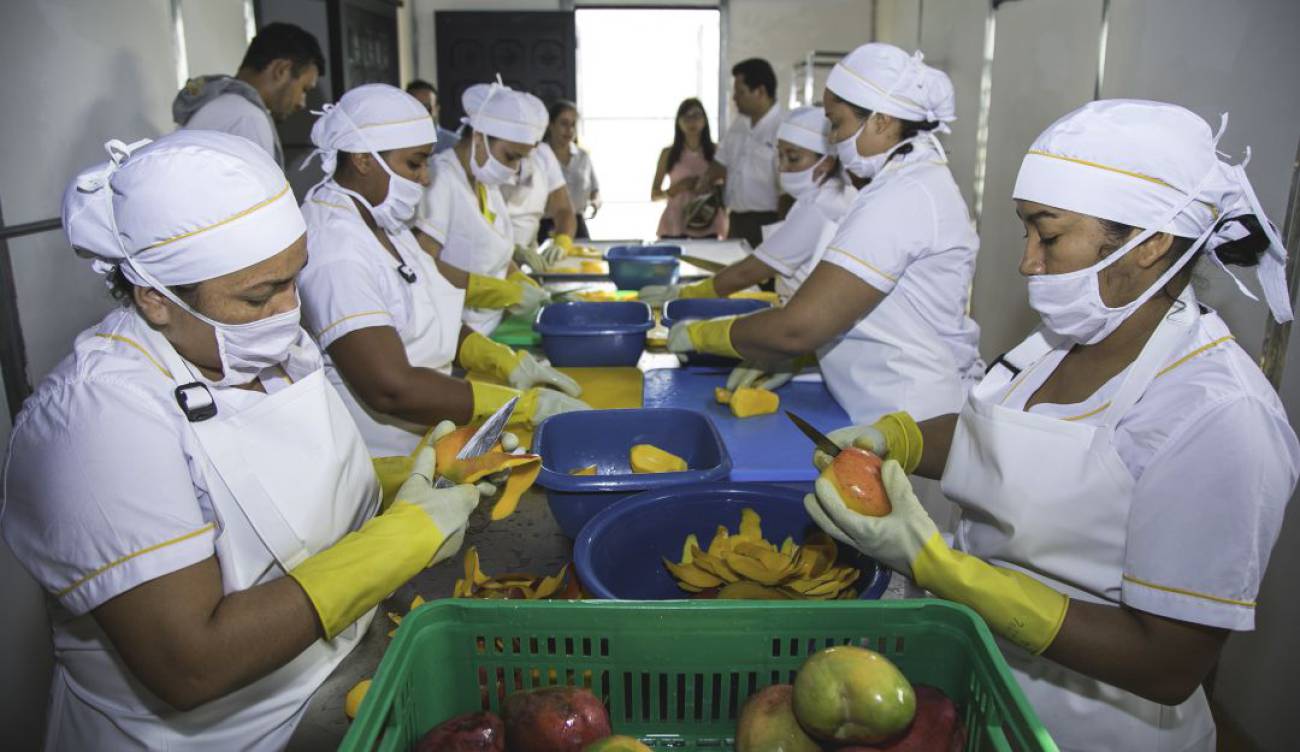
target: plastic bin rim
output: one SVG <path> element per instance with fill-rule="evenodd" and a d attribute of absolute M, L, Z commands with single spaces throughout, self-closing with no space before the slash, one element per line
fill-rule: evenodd
<path fill-rule="evenodd" d="M 648 304 L 640 301 L 629 300 L 604 302 L 586 301 L 571 301 L 549 304 L 538 310 L 533 323 L 533 330 L 539 334 L 558 336 L 632 334 L 651 330 L 654 326 L 653 313 Z M 583 326 L 568 324 L 544 323 L 542 319 L 543 313 L 552 306 L 625 306 L 632 305 L 644 307 L 647 320 L 633 323 L 612 323 L 595 326 Z"/>
<path fill-rule="evenodd" d="M 592 476 L 575 476 L 549 469 L 544 462 L 535 483 L 548 490 L 570 493 L 598 493 L 624 491 L 649 491 L 671 486 L 681 486 L 699 482 L 726 480 L 732 469 L 732 461 L 724 441 L 710 417 L 701 412 L 684 408 L 619 408 L 591 411 L 605 413 L 654 412 L 661 415 L 667 412 L 687 413 L 702 419 L 719 450 L 719 462 L 713 468 L 670 473 L 646 474 L 629 473 L 616 475 L 594 476 L 602 479 L 598 481 L 591 480 Z M 541 451 L 548 423 L 557 418 L 562 421 L 577 419 L 561 417 L 565 415 L 582 415 L 578 412 L 551 416 L 535 429 L 533 446 Z"/>
<path fill-rule="evenodd" d="M 742 298 L 738 299 L 726 298 L 706 299 L 676 298 L 664 304 L 661 317 L 661 324 L 669 328 L 678 321 L 693 320 L 700 320 L 700 316 L 693 318 L 688 316 L 673 318 L 669 313 L 669 307 L 682 301 L 698 301 L 705 300 L 712 301 L 723 300 L 734 301 L 738 303 L 753 303 L 759 305 L 751 305 L 737 306 L 746 310 L 739 310 L 729 314 L 714 314 L 718 316 L 743 316 L 771 308 L 772 304 L 768 301 Z"/>

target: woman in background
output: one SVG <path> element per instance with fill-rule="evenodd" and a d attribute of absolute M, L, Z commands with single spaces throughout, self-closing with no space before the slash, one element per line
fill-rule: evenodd
<path fill-rule="evenodd" d="M 711 138 L 708 120 L 702 103 L 697 98 L 689 98 L 680 103 L 675 119 L 675 133 L 672 145 L 662 150 L 651 191 L 651 201 L 668 200 L 656 232 L 660 238 L 721 238 L 726 236 L 726 218 L 720 200 L 700 208 L 695 222 L 688 221 L 687 210 L 693 199 L 706 195 L 714 188 L 703 179 L 714 159 L 716 147 Z M 666 176 L 669 180 L 669 187 L 665 191 L 662 186 Z M 712 211 L 711 219 L 700 216 Z"/>
<path fill-rule="evenodd" d="M 594 218 L 600 207 L 599 186 L 589 153 L 577 144 L 576 129 L 579 116 L 576 104 L 569 100 L 558 99 L 549 108 L 549 124 L 543 141 L 538 148 L 550 151 L 561 166 L 576 217 L 576 227 L 575 238 L 589 239 L 590 235 L 585 222 L 586 209 L 591 208 L 591 218 Z M 542 219 L 538 237 L 539 243 L 551 235 L 555 223 L 548 217 Z"/>

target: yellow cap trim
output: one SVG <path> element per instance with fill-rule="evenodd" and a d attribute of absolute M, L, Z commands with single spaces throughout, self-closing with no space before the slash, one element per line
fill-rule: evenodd
<path fill-rule="evenodd" d="M 172 373 L 158 362 L 142 345 L 128 338 L 121 335 L 104 333 L 96 333 L 94 336 L 105 339 L 124 343 L 136 349 L 143 355 L 166 377 L 174 380 Z"/>
<path fill-rule="evenodd" d="M 194 538 L 215 528 L 215 523 L 209 523 L 196 530 L 166 541 L 133 552 L 98 568 L 74 582 L 70 585 L 56 593 L 56 597 L 60 598 L 72 592 L 96 577 L 113 568 L 141 555 L 178 543 Z"/>
<path fill-rule="evenodd" d="M 1215 602 L 1244 607 L 1253 608 L 1257 605 L 1255 601 L 1247 601 L 1231 599 L 1207 594 L 1181 588 L 1156 584 L 1124 573 L 1123 580 L 1131 582 L 1149 588 L 1172 593 L 1194 597 Z"/>
<path fill-rule="evenodd" d="M 827 251 L 835 251 L 860 264 L 876 274 L 889 280 L 894 283 L 897 283 L 897 277 L 884 272 L 875 266 L 866 261 L 861 259 L 841 248 L 833 246 L 828 246 Z"/>
<path fill-rule="evenodd" d="M 229 217 L 208 226 L 191 231 L 158 242 L 142 250 L 150 250 L 200 234 L 232 222 L 251 214 L 275 202 L 285 195 L 291 189 L 287 181 L 281 190 L 275 195 Z"/>
<path fill-rule="evenodd" d="M 420 116 L 406 119 L 374 123 L 358 126 L 361 129 L 399 125 L 431 119 L 430 114 L 425 114 Z"/>

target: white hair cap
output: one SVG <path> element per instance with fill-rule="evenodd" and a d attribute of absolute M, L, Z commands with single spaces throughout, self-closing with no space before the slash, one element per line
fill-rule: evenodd
<path fill-rule="evenodd" d="M 821 154 L 828 154 L 831 149 L 829 137 L 831 126 L 821 107 L 799 107 L 788 112 L 778 129 L 777 138 Z"/>
<path fill-rule="evenodd" d="M 1228 121 L 1224 114 L 1217 134 L 1203 118 L 1180 106 L 1154 101 L 1116 99 L 1090 102 L 1056 121 L 1038 136 L 1023 159 L 1012 197 L 1156 232 L 1164 231 L 1184 238 L 1206 238 L 1201 248 L 1223 267 L 1213 251 L 1225 242 L 1245 236 L 1244 225 L 1231 219 L 1254 213 L 1271 244 L 1261 259 L 1256 271 L 1270 308 L 1279 322 L 1292 319 L 1285 278 L 1286 249 L 1261 207 L 1244 169 L 1249 158 L 1235 166 L 1222 161 L 1216 147 Z M 1238 281 L 1239 288 L 1253 299 L 1254 295 Z"/>
<path fill-rule="evenodd" d="M 858 47 L 835 64 L 827 78 L 826 87 L 842 99 L 863 108 L 910 121 L 941 123 L 934 130 L 941 133 L 951 132 L 947 124 L 955 120 L 955 97 L 952 83 L 946 74 L 924 63 L 924 55 L 919 51 L 911 55 L 896 46 L 883 43 L 870 43 Z"/>
<path fill-rule="evenodd" d="M 193 284 L 252 266 L 285 250 L 306 232 L 304 219 L 284 174 L 267 153 L 248 139 L 221 132 L 183 129 L 153 141 L 143 140 L 129 145 L 115 139 L 104 144 L 111 160 L 81 172 L 64 191 L 62 219 L 67 239 L 79 256 L 90 258 L 96 271 L 105 274 L 119 267 L 134 285 L 154 286 L 148 277 L 165 286 Z"/>
<path fill-rule="evenodd" d="M 335 105 L 326 104 L 311 131 L 311 140 L 317 148 L 313 155 L 320 154 L 325 174 L 334 174 L 338 152 L 377 154 L 388 150 L 414 147 L 437 142 L 436 127 L 428 111 L 411 95 L 391 85 L 377 83 L 359 86 L 346 92 Z"/>
<path fill-rule="evenodd" d="M 528 93 L 514 90 L 501 83 L 498 76 L 498 81 L 488 84 L 477 84 L 466 89 L 462 96 L 462 103 L 466 116 L 462 121 L 467 123 L 477 132 L 500 139 L 525 144 L 536 144 L 542 139 L 548 124 L 549 116 L 545 106 L 540 99 Z"/>

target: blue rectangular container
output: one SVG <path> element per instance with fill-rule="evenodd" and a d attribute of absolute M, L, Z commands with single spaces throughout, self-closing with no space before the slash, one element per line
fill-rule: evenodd
<path fill-rule="evenodd" d="M 771 307 L 770 303 L 761 300 L 720 298 L 687 298 L 668 301 L 663 307 L 662 324 L 670 329 L 678 321 L 743 315 Z M 682 356 L 682 363 L 689 367 L 733 367 L 739 364 L 739 360 L 724 356 L 699 353 L 687 353 Z"/>
<path fill-rule="evenodd" d="M 692 410 L 673 408 L 601 410 L 566 413 L 549 417 L 534 432 L 533 447 L 544 459 L 536 484 L 546 489 L 551 513 L 566 536 L 575 537 L 587 521 L 601 510 L 626 497 L 643 491 L 681 484 L 725 479 L 731 471 L 731 459 L 716 428 L 707 416 Z M 636 474 L 630 470 L 629 455 L 632 446 L 643 443 L 651 444 L 683 458 L 690 468 L 683 472 L 655 474 Z M 590 476 L 572 476 L 569 471 L 596 464 L 598 474 Z"/>
<path fill-rule="evenodd" d="M 641 245 L 639 246 L 616 246 L 609 249 L 604 256 L 608 264 L 611 278 L 619 290 L 638 290 L 648 285 L 667 285 L 676 283 L 680 273 L 680 257 L 683 251 L 679 245 Z"/>
<path fill-rule="evenodd" d="M 648 304 L 634 301 L 612 302 L 579 302 L 552 303 L 540 309 L 533 329 L 540 335 L 542 348 L 551 364 L 558 367 L 596 367 L 635 366 L 645 348 L 646 333 L 653 327 L 653 318 Z"/>

